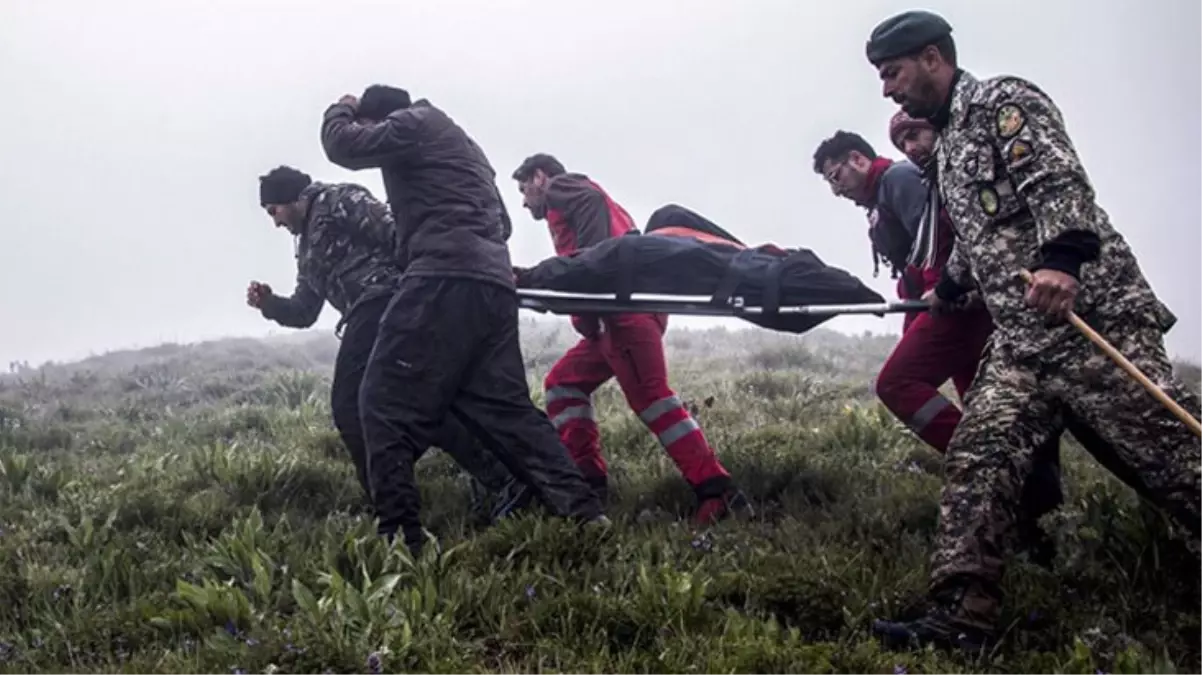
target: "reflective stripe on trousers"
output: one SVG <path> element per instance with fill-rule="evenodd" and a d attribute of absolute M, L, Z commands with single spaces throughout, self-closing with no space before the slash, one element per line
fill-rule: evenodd
<path fill-rule="evenodd" d="M 554 402 L 560 402 L 565 407 L 551 418 L 552 423 L 558 431 L 571 420 L 585 420 L 595 424 L 597 422 L 594 408 L 591 404 L 591 398 L 581 390 L 573 387 L 555 386 L 546 390 L 546 406 L 549 410 Z"/>
<path fill-rule="evenodd" d="M 667 414 L 677 410 L 684 410 L 684 406 L 677 395 L 673 395 L 656 401 L 638 414 L 643 423 L 654 431 L 656 420 Z M 692 432 L 700 429 L 698 423 L 685 411 L 686 417 L 672 424 L 663 430 L 656 433 L 657 438 L 663 447 L 667 448 Z"/>
<path fill-rule="evenodd" d="M 908 419 L 902 421 L 916 433 L 920 433 L 946 408 L 954 405 L 951 401 L 941 394 L 937 394 L 929 399 Z"/>

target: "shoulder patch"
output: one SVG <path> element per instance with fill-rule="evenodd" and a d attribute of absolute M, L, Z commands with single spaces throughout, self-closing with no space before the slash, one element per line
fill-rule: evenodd
<path fill-rule="evenodd" d="M 1026 141 L 1022 139 L 1014 139 L 1009 144 L 1006 151 L 1006 156 L 1009 164 L 1013 166 L 1021 164 L 1028 160 L 1034 156 L 1034 148 Z"/>
<path fill-rule="evenodd" d="M 1025 117 L 1021 108 L 1016 103 L 1005 103 L 997 109 L 996 116 L 996 127 L 998 135 L 1002 138 L 1009 138 L 1014 136 L 1021 130 L 1025 123 Z"/>
<path fill-rule="evenodd" d="M 976 156 L 974 155 L 967 158 L 964 165 L 965 172 L 971 177 L 976 177 L 978 170 L 978 166 Z"/>

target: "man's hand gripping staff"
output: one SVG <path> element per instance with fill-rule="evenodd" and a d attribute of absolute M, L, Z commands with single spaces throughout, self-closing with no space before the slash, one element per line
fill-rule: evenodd
<path fill-rule="evenodd" d="M 1077 282 L 1069 275 L 1052 270 L 1040 270 L 1033 274 L 1023 268 L 1019 273 L 1031 286 L 1026 297 L 1027 303 L 1054 317 L 1067 317 L 1068 321 L 1137 381 L 1198 436 L 1202 437 L 1202 424 L 1163 391 L 1106 340 L 1071 310 L 1078 288 Z"/>

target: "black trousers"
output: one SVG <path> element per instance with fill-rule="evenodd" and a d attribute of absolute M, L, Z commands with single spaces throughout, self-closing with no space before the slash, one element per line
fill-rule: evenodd
<path fill-rule="evenodd" d="M 336 359 L 331 390 L 331 405 L 334 423 L 352 459 L 365 494 L 370 501 L 372 492 L 368 477 L 367 456 L 360 412 L 360 387 L 377 338 L 379 324 L 391 296 L 385 295 L 368 300 L 353 308 L 347 319 Z M 447 417 L 429 444 L 421 448 L 414 460 L 425 453 L 430 444 L 436 445 L 449 455 L 492 495 L 500 495 L 513 488 L 514 477 L 492 452 L 487 451 L 470 431 L 454 417 Z"/>
<path fill-rule="evenodd" d="M 566 451 L 549 419 L 531 400 L 519 342 L 517 296 L 510 288 L 472 279 L 405 276 L 381 319 L 378 337 L 364 377 L 360 402 L 368 459 L 368 473 L 381 534 L 391 537 L 401 531 L 411 551 L 421 548 L 420 500 L 413 473 L 414 460 L 444 427 L 449 416 L 456 418 L 497 454 L 519 481 L 524 482 L 555 515 L 588 519 L 601 515 L 602 508 Z"/>

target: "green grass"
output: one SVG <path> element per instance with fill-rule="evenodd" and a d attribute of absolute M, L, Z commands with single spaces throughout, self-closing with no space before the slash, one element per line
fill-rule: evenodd
<path fill-rule="evenodd" d="M 335 342 L 321 333 L 266 343 L 243 340 L 115 354 L 18 373 L 0 379 L 0 670 L 7 672 L 860 672 L 1197 672 L 1201 666 L 1198 571 L 1163 522 L 1067 439 L 1065 444 L 1066 506 L 1049 519 L 1061 552 L 1052 573 L 1015 558 L 1006 578 L 1005 640 L 985 658 L 882 651 L 866 632 L 872 619 L 902 614 L 923 596 L 941 476 L 939 457 L 916 440 L 873 399 L 871 382 L 894 337 L 846 337 L 820 330 L 806 336 L 670 330 L 672 383 L 692 406 L 726 464 L 758 508 L 757 518 L 698 531 L 685 521 L 693 497 L 653 439 L 626 408 L 614 383 L 598 392 L 603 438 L 615 481 L 611 532 L 583 534 L 562 521 L 525 517 L 482 530 L 469 519 L 469 486 L 446 456 L 435 452 L 419 464 L 425 522 L 436 540 L 417 561 L 381 543 L 363 512 L 357 482 L 331 423 L 326 398 Z M 572 339 L 568 332 L 529 325 L 523 335 L 537 401 L 542 374 Z"/>

